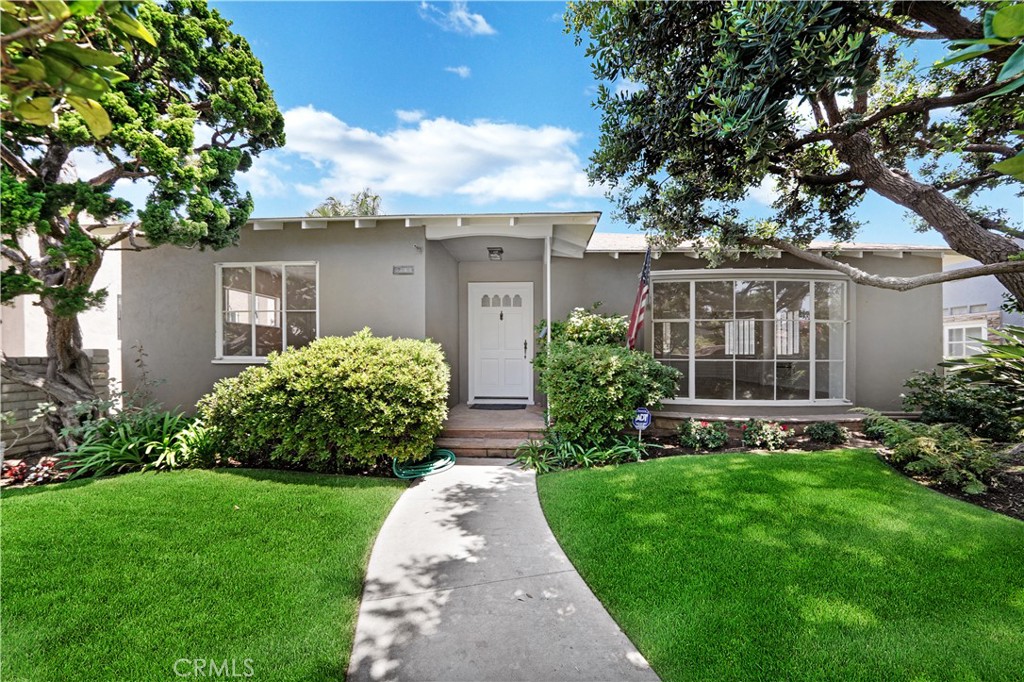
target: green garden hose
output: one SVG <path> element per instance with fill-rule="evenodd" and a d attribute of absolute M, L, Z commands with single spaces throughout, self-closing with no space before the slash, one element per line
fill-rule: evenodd
<path fill-rule="evenodd" d="M 454 466 L 456 457 L 452 451 L 445 449 L 437 449 L 428 457 L 422 461 L 414 463 L 400 465 L 397 460 L 393 458 L 393 472 L 398 478 L 407 480 L 426 476 L 442 472 Z"/>

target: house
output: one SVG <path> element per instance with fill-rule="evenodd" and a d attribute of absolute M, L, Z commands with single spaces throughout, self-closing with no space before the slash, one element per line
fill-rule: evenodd
<path fill-rule="evenodd" d="M 1024 326 L 1024 314 L 1002 310 L 1008 290 L 993 276 L 987 276 L 947 282 L 943 284 L 943 322 L 942 326 L 943 354 L 946 359 L 960 358 L 975 354 L 981 350 L 980 340 L 999 340 L 991 331 L 1008 326 Z M 944 270 L 954 270 L 978 265 L 978 262 L 956 253 L 949 253 L 944 258 Z"/>
<path fill-rule="evenodd" d="M 127 347 L 138 343 L 145 349 L 150 377 L 161 381 L 154 394 L 168 407 L 190 408 L 218 380 L 264 360 L 267 354 L 326 335 L 348 335 L 368 325 L 376 334 L 433 339 L 441 344 L 452 368 L 451 403 L 542 403 L 531 364 L 540 320 L 562 319 L 574 308 L 602 302 L 601 311 L 627 314 L 632 306 L 645 250 L 644 236 L 595 233 L 600 213 L 546 213 L 253 219 L 243 230 L 239 246 L 215 252 L 163 248 L 123 258 L 122 338 Z M 898 409 L 903 381 L 916 369 L 932 369 L 941 359 L 941 287 L 927 287 L 903 293 L 856 285 L 835 271 L 816 268 L 782 253 L 764 260 L 748 256 L 711 270 L 694 249 L 686 246 L 654 255 L 651 300 L 641 346 L 684 374 L 676 396 L 666 409 L 687 413 L 836 414 L 859 404 L 885 410 Z M 898 277 L 940 272 L 945 248 L 863 244 L 841 247 L 838 258 L 874 273 Z M 129 387 L 140 378 L 131 358 L 124 357 L 122 372 Z"/>

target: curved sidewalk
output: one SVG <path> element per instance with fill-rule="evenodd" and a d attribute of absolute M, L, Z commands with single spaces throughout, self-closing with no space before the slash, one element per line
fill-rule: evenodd
<path fill-rule="evenodd" d="M 504 460 L 461 461 L 449 471 L 422 479 L 403 494 L 383 526 L 372 553 L 359 614 L 348 680 L 480 681 L 525 680 L 531 681 L 578 680 L 654 681 L 658 678 L 579 576 L 555 540 L 543 516 L 536 491 L 535 476 Z"/>

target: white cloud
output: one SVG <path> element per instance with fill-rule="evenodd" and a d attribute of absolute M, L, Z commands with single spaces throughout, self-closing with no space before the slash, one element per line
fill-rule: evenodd
<path fill-rule="evenodd" d="M 400 109 L 395 111 L 396 116 L 398 120 L 404 123 L 417 123 L 425 117 L 425 112 L 421 110 L 404 110 Z"/>
<path fill-rule="evenodd" d="M 254 159 L 252 165 L 248 171 L 238 175 L 240 187 L 249 191 L 256 195 L 266 197 L 278 197 L 287 196 L 292 190 L 282 178 L 287 177 L 292 167 L 280 158 L 281 150 L 269 150 Z"/>
<path fill-rule="evenodd" d="M 640 83 L 635 82 L 625 78 L 622 78 L 615 82 L 614 89 L 614 93 L 618 95 L 624 94 L 629 95 L 645 90 L 646 86 Z"/>
<path fill-rule="evenodd" d="M 775 179 L 770 176 L 766 176 L 759 185 L 750 189 L 747 194 L 747 198 L 759 203 L 770 206 L 780 195 L 778 185 Z"/>
<path fill-rule="evenodd" d="M 471 74 L 471 70 L 469 66 L 462 65 L 454 67 L 449 66 L 444 69 L 447 72 L 453 73 L 464 79 L 469 78 Z"/>
<path fill-rule="evenodd" d="M 504 199 L 526 201 L 602 196 L 602 188 L 590 186 L 574 148 L 581 135 L 570 129 L 551 126 L 534 127 L 483 120 L 464 123 L 445 118 L 422 119 L 414 126 L 402 126 L 380 133 L 348 125 L 328 112 L 305 106 L 285 112 L 287 142 L 286 150 L 326 170 L 317 182 L 295 184 L 295 192 L 318 198 L 337 192 L 339 188 L 370 187 L 386 197 L 397 193 L 429 198 L 451 194 L 464 195 L 479 203 Z"/>
<path fill-rule="evenodd" d="M 463 1 L 455 1 L 450 3 L 450 8 L 447 12 L 430 3 L 424 1 L 419 4 L 419 13 L 422 18 L 439 26 L 444 30 L 467 35 L 492 35 L 497 33 L 482 15 L 470 12 L 467 3 Z"/>

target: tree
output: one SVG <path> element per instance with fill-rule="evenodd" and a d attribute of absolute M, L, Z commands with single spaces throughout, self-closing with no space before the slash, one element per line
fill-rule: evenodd
<path fill-rule="evenodd" d="M 306 214 L 310 217 L 369 216 L 379 215 L 381 211 L 381 197 L 373 193 L 368 187 L 351 195 L 349 202 L 345 203 L 336 198 L 331 196 Z"/>
<path fill-rule="evenodd" d="M 139 4 L 136 18 L 153 38 L 155 47 L 140 41 L 130 50 L 120 35 L 94 23 L 112 21 L 113 13 L 67 18 L 61 25 L 63 39 L 119 58 L 116 70 L 127 77 L 113 80 L 97 100 L 109 117 L 111 131 L 100 139 L 93 135 L 76 107 L 54 101 L 55 123 L 49 127 L 5 115 L 13 103 L 4 96 L 2 191 L 2 254 L 7 264 L 0 298 L 6 303 L 21 295 L 33 296 L 46 315 L 48 364 L 45 375 L 37 375 L 4 356 L 3 377 L 38 388 L 56 405 L 49 428 L 58 448 L 65 449 L 75 443 L 60 431 L 80 423 L 76 405 L 94 400 L 88 357 L 83 353 L 78 314 L 103 303 L 107 291 L 92 286 L 106 251 L 136 250 L 168 244 L 189 248 L 220 248 L 234 244 L 253 207 L 251 195 L 238 192 L 234 172 L 249 169 L 253 155 L 284 144 L 284 123 L 258 61 L 243 38 L 231 32 L 229 23 L 199 0 L 173 0 L 159 5 L 149 1 Z M 112 195 L 115 181 L 149 182 L 151 191 L 139 207 Z M 67 171 L 76 154 L 90 154 L 107 165 L 90 179 L 69 179 Z M 24 246 L 31 240 L 38 242 L 38 256 Z"/>
<path fill-rule="evenodd" d="M 598 79 L 637 84 L 619 95 L 601 85 L 596 103 L 602 114 L 601 139 L 588 170 L 593 181 L 607 184 L 624 217 L 671 243 L 687 239 L 700 241 L 717 257 L 739 248 L 780 250 L 807 261 L 844 272 L 859 283 L 900 290 L 948 280 L 995 274 L 1019 302 L 1024 302 L 1024 260 L 1020 241 L 1024 230 L 1002 213 L 980 205 L 979 192 L 1003 185 L 1021 186 L 1017 180 L 990 167 L 1021 153 L 1024 143 L 1013 131 L 1024 126 L 1024 105 L 1017 92 L 1024 67 L 1024 55 L 1013 41 L 990 41 L 973 56 L 938 68 L 921 68 L 910 55 L 914 47 L 932 41 L 986 40 L 996 13 L 1018 22 L 1020 4 L 925 2 L 727 2 L 570 3 L 565 19 L 579 44 L 589 35 L 586 51 Z M 870 191 L 910 211 L 925 229 L 935 229 L 952 248 L 983 263 L 978 267 L 913 278 L 880 277 L 802 247 L 823 234 L 839 242 L 852 239 L 859 227 L 851 212 Z M 737 205 L 762 182 L 778 189 L 771 219 L 760 220 L 742 216 Z"/>

